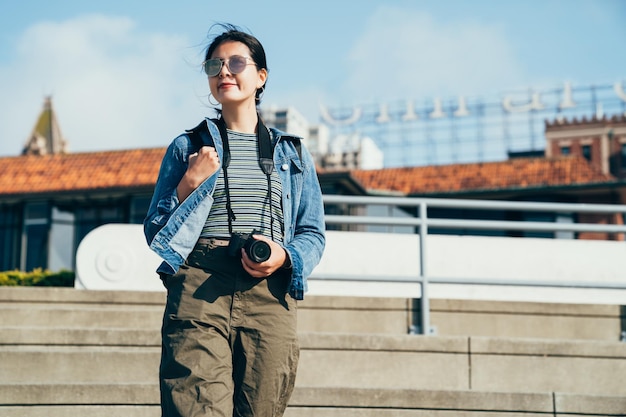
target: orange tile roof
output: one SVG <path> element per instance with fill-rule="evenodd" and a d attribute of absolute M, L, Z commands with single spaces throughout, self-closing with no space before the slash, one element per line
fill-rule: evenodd
<path fill-rule="evenodd" d="M 554 159 L 540 158 L 521 158 L 498 162 L 400 168 L 392 168 L 377 170 L 355 170 L 350 173 L 368 191 L 385 191 L 405 194 L 406 195 L 451 193 L 460 192 L 546 187 L 582 184 L 616 182 L 613 176 L 605 174 L 594 168 L 582 157 L 563 157 Z"/>
<path fill-rule="evenodd" d="M 29 156 L 7 157 L 0 158 L 0 195 L 19 195 L 71 191 L 82 191 L 104 189 L 132 187 L 151 186 L 155 184 L 162 157 L 165 152 L 164 148 L 99 152 Z"/>
<path fill-rule="evenodd" d="M 408 195 L 429 194 L 544 187 L 615 182 L 615 178 L 602 173 L 590 166 L 584 158 L 564 157 L 557 159 L 535 158 L 522 158 L 499 162 L 401 168 L 391 168 L 376 170 L 354 170 L 349 172 L 349 176 L 369 191 L 395 192 Z M 0 195 L 26 195 L 59 192 L 70 192 L 141 187 L 151 187 L 155 184 L 165 148 L 155 148 L 85 153 L 7 157 L 0 158 Z M 320 175 L 326 174 L 321 170 Z"/>

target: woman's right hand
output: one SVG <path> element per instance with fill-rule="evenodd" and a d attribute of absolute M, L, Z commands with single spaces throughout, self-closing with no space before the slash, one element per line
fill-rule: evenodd
<path fill-rule="evenodd" d="M 220 164 L 218 154 L 214 147 L 210 146 L 203 146 L 196 152 L 190 155 L 187 170 L 177 187 L 178 198 L 180 202 L 184 201 L 201 183 L 216 172 L 219 168 Z"/>

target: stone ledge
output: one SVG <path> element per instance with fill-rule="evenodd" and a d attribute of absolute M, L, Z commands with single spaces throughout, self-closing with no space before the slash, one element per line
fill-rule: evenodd
<path fill-rule="evenodd" d="M 62 328 L 40 327 L 23 327 L 0 327 L 1 340 L 0 345 L 28 345 L 51 346 L 144 346 L 161 347 L 161 340 L 158 330 L 125 329 L 115 328 Z"/>
<path fill-rule="evenodd" d="M 589 358 L 626 359 L 626 343 L 563 339 L 557 340 L 514 338 L 447 336 L 392 335 L 386 334 L 346 334 L 330 332 L 299 332 L 300 348 L 304 350 L 333 350 L 434 352 L 475 355 L 494 355 Z M 20 326 L 0 326 L 0 346 L 12 345 L 16 347 L 23 346 L 134 346 L 160 347 L 160 334 L 158 329 L 111 328 Z"/>
<path fill-rule="evenodd" d="M 48 405 L 63 404 L 118 405 L 141 404 L 158 404 L 160 396 L 158 383 L 152 384 L 125 384 L 121 383 L 103 384 L 4 384 L 0 385 L 0 405 Z"/>
<path fill-rule="evenodd" d="M 429 352 L 461 353 L 465 354 L 469 353 L 467 337 L 428 336 L 373 334 L 348 334 L 309 332 L 299 333 L 300 347 L 304 350 L 351 350 L 396 351 Z"/>
<path fill-rule="evenodd" d="M 600 304 L 562 303 L 490 301 L 450 299 L 432 299 L 430 304 L 432 312 L 440 312 L 481 313 L 514 314 L 545 315 L 604 317 L 614 317 L 620 315 L 620 305 Z"/>
<path fill-rule="evenodd" d="M 132 304 L 151 304 L 164 305 L 166 293 L 155 291 L 137 291 L 81 290 L 73 288 L 59 287 L 6 287 L 0 286 L 0 303 L 7 302 L 83 303 Z M 433 312 L 445 311 L 450 312 L 517 314 L 581 316 L 605 316 L 612 317 L 620 315 L 620 305 L 526 302 L 490 301 L 432 298 L 430 304 Z M 306 295 L 304 300 L 299 302 L 299 307 L 305 309 L 319 309 L 394 310 L 409 311 L 416 307 L 419 311 L 419 304 L 413 298 L 336 296 Z"/>
<path fill-rule="evenodd" d="M 298 303 L 298 309 L 332 309 L 355 310 L 394 310 L 407 311 L 413 309 L 413 299 L 409 298 L 381 297 L 327 296 L 317 295 L 306 295 L 304 299 Z"/>
<path fill-rule="evenodd" d="M 469 337 L 471 354 L 484 354 L 513 355 L 552 357 L 578 357 L 599 358 L 626 359 L 626 343 L 622 342 L 610 342 L 586 340 L 570 340 L 562 339 L 556 340 L 513 338 L 483 337 Z"/>
<path fill-rule="evenodd" d="M 4 287 L 0 286 L 0 303 L 13 302 L 32 302 L 55 303 L 80 303 L 97 304 L 101 303 L 112 304 L 155 304 L 164 305 L 166 296 L 164 292 L 148 291 L 114 291 L 82 290 L 66 287 Z"/>
<path fill-rule="evenodd" d="M 304 408 L 313 409 L 319 408 L 328 409 L 336 408 L 339 412 L 328 415 L 341 416 L 341 410 L 352 409 L 366 410 L 372 408 L 380 409 L 474 411 L 516 413 L 537 413 L 551 415 L 584 415 L 623 416 L 626 412 L 626 398 L 622 397 L 579 395 L 558 393 L 519 393 L 464 391 L 396 390 L 374 389 L 322 388 L 296 387 L 289 405 L 290 409 Z M 19 410 L 23 405 L 31 409 L 35 406 L 56 405 L 65 406 L 67 410 L 79 410 L 70 406 L 136 406 L 140 408 L 150 408 L 159 405 L 159 388 L 156 384 L 8 384 L 0 385 L 0 412 L 10 409 Z"/>
<path fill-rule="evenodd" d="M 626 416 L 626 397 L 602 396 L 590 396 L 561 393 L 555 393 L 555 407 L 558 413 L 579 414 L 600 414 L 604 416 Z"/>
<path fill-rule="evenodd" d="M 18 406 L 0 406 L 0 414 L 4 417 L 66 417 L 70 416 L 89 417 L 110 417 L 114 416 L 133 417 L 161 417 L 161 412 L 159 404 L 145 405 L 99 405 L 40 405 Z M 524 417 L 535 417 L 525 415 Z M 335 416 L 340 417 L 340 415 Z"/>
<path fill-rule="evenodd" d="M 32 303 L 11 303 L 11 305 L 0 305 L 0 315 L 3 319 L 0 327 L 12 327 L 79 328 L 132 328 L 159 329 L 162 321 L 163 307 L 140 304 L 131 305 L 125 304 L 110 305 L 100 304 L 85 304 L 77 305 L 42 303 Z"/>
<path fill-rule="evenodd" d="M 375 389 L 319 388 L 308 388 L 302 387 L 293 394 L 290 405 L 297 406 L 311 406 L 324 404 L 328 406 L 354 407 L 365 408 L 369 407 L 386 408 L 419 409 L 441 409 L 495 411 L 520 411 L 549 413 L 553 411 L 552 395 L 548 393 L 505 393 L 458 391 L 435 391 L 402 389 L 394 390 Z"/>

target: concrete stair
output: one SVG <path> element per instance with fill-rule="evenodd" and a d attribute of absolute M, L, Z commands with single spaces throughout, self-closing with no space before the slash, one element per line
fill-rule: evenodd
<path fill-rule="evenodd" d="M 405 333 L 416 308 L 414 300 L 357 298 L 313 297 L 299 304 L 301 356 L 296 389 L 287 413 L 289 417 L 412 416 L 606 416 L 626 415 L 626 343 L 619 341 L 621 310 L 618 306 L 593 306 L 474 303 L 451 300 L 433 300 L 433 323 L 441 332 L 434 336 L 416 336 Z M 160 350 L 159 328 L 164 297 L 163 293 L 90 291 L 56 288 L 0 288 L 0 416 L 159 416 L 158 365 Z M 541 316 L 548 329 L 575 325 L 582 316 L 582 326 L 605 327 L 591 331 L 559 330 L 560 338 L 540 336 L 543 331 L 536 323 Z M 469 323 L 464 334 L 456 323 L 460 320 Z M 473 321 L 500 323 L 495 327 Z"/>

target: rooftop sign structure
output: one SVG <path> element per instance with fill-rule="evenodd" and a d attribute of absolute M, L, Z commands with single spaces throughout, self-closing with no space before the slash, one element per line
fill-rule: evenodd
<path fill-rule="evenodd" d="M 331 136 L 356 132 L 372 138 L 384 153 L 386 167 L 412 166 L 472 162 L 496 161 L 506 159 L 510 153 L 543 151 L 545 146 L 544 130 L 546 121 L 588 118 L 626 114 L 626 86 L 621 80 L 612 84 L 597 86 L 573 86 L 567 81 L 555 89 L 516 91 L 503 94 L 498 98 L 467 97 L 461 96 L 446 100 L 434 98 L 419 102 L 413 99 L 386 103 L 367 103 L 359 106 L 331 108 L 321 105 L 321 119 L 329 128 Z"/>

